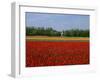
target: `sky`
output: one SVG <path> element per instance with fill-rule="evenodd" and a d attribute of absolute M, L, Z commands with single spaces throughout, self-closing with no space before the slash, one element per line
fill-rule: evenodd
<path fill-rule="evenodd" d="M 26 23 L 25 21 L 26 27 L 33 27 L 31 26 L 40 27 L 45 27 L 43 28 L 51 27 L 56 30 L 59 31 L 67 30 L 72 29 L 81 29 L 86 30 L 84 29 L 89 29 L 89 15 L 82 15 L 76 14 L 78 15 L 74 14 L 58 14 L 44 13 L 38 13 L 30 12 L 26 12 L 25 15 L 25 19 Z"/>

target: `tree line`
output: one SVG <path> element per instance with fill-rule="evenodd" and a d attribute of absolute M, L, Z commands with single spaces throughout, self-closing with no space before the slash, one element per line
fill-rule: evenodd
<path fill-rule="evenodd" d="M 60 31 L 54 30 L 54 29 L 50 27 L 46 28 L 42 27 L 26 27 L 26 36 L 61 36 L 62 33 L 62 36 L 67 37 L 89 37 L 89 30 L 87 29 L 88 30 L 74 29 L 66 30 Z"/>

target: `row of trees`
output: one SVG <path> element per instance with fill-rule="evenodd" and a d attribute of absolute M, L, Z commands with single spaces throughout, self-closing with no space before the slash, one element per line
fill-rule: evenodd
<path fill-rule="evenodd" d="M 38 28 L 34 27 L 26 27 L 26 35 L 29 36 L 61 36 L 61 35 L 65 37 L 89 37 L 89 30 L 81 30 L 77 29 L 65 30 L 61 32 L 61 31 L 54 30 L 54 29 L 50 27 L 46 28 L 42 27 L 36 27 Z"/>

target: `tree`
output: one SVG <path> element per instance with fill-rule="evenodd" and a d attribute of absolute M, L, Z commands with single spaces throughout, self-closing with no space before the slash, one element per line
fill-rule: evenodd
<path fill-rule="evenodd" d="M 32 26 L 34 27 L 26 27 L 26 35 L 29 36 L 40 36 L 38 35 L 43 36 L 61 36 L 61 32 L 53 29 L 54 28 L 48 27 L 46 28 L 42 27 L 38 27 Z M 89 30 L 83 30 L 75 29 L 72 29 L 68 30 L 64 30 L 63 33 L 63 37 L 89 37 Z"/>

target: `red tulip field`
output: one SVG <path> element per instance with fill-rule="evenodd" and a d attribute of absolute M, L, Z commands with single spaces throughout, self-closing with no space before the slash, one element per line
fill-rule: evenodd
<path fill-rule="evenodd" d="M 89 64 L 89 41 L 69 41 L 71 40 L 65 41 L 46 41 L 26 40 L 26 67 L 33 67 L 48 66 L 54 66 L 69 65 L 78 65 Z"/>

